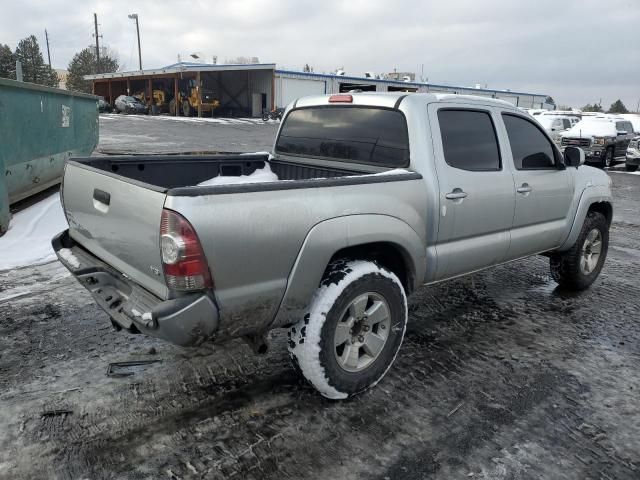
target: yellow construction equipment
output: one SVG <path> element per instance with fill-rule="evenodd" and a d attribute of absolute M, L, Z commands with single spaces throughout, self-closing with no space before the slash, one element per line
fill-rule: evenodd
<path fill-rule="evenodd" d="M 209 88 L 198 86 L 195 80 L 189 78 L 184 86 L 182 84 L 178 94 L 177 102 L 173 98 L 169 103 L 169 110 L 170 114 L 175 115 L 176 104 L 180 113 L 185 116 L 190 116 L 198 113 L 198 108 L 200 105 L 202 113 L 211 115 L 214 110 L 220 106 L 220 102 L 215 96 L 213 91 Z M 200 99 L 197 91 L 200 90 Z"/>

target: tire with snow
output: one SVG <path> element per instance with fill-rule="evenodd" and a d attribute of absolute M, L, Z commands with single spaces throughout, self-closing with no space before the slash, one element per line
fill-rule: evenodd
<path fill-rule="evenodd" d="M 372 262 L 360 260 L 334 262 L 330 265 L 318 289 L 312 299 L 308 312 L 303 319 L 289 329 L 289 353 L 295 368 L 324 396 L 331 399 L 343 399 L 361 392 L 376 385 L 390 368 L 400 348 L 406 328 L 407 318 L 407 302 L 403 287 L 396 275 Z"/>
<path fill-rule="evenodd" d="M 609 234 L 609 226 L 605 216 L 597 212 L 589 212 L 585 220 L 579 236 L 574 245 L 567 252 L 558 252 L 551 255 L 550 260 L 550 268 L 552 276 L 557 283 L 563 287 L 577 291 L 586 289 L 596 280 L 603 266 L 608 252 Z"/>

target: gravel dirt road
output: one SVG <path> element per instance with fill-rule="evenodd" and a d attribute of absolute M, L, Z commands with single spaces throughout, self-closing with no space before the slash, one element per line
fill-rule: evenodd
<path fill-rule="evenodd" d="M 608 260 L 598 282 L 588 291 L 572 295 L 559 290 L 549 276 L 547 258 L 537 257 L 503 266 L 470 277 L 420 289 L 410 299 L 410 324 L 396 365 L 375 389 L 348 401 L 327 401 L 295 377 L 287 356 L 285 331 L 275 332 L 270 353 L 258 357 L 240 340 L 221 347 L 184 350 L 150 338 L 114 332 L 107 317 L 58 262 L 0 273 L 0 479 L 331 479 L 362 479 L 639 479 L 640 473 L 640 302 L 637 295 L 640 276 L 640 176 L 614 172 L 615 213 Z M 109 362 L 156 359 L 160 362 L 133 368 L 130 376 L 107 377 Z"/>

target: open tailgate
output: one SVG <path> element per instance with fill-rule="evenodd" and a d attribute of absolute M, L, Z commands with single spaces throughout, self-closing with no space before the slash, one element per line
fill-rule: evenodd
<path fill-rule="evenodd" d="M 70 237 L 96 256 L 143 287 L 163 299 L 167 298 L 168 291 L 164 281 L 159 240 L 161 216 L 166 196 L 165 190 L 72 161 L 66 165 L 62 193 L 65 212 L 69 223 Z"/>

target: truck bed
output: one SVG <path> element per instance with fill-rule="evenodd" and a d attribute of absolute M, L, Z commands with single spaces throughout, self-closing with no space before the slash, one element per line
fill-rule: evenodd
<path fill-rule="evenodd" d="M 100 172 L 141 183 L 158 191 L 166 192 L 172 189 L 197 186 L 201 182 L 219 176 L 231 176 L 250 175 L 256 170 L 264 167 L 269 158 L 268 154 L 253 154 L 247 155 L 240 154 L 236 155 L 212 155 L 200 156 L 184 155 L 142 156 L 120 156 L 77 158 L 72 160 L 86 166 L 100 171 Z M 357 175 L 371 172 L 317 166 L 286 162 L 272 159 L 269 163 L 272 171 L 277 175 L 279 180 L 297 180 L 322 179 Z M 207 187 L 199 187 L 200 192 Z"/>
<path fill-rule="evenodd" d="M 65 171 L 62 196 L 69 227 L 68 242 L 70 250 L 80 249 L 123 275 L 123 281 L 138 284 L 160 301 L 178 298 L 182 293 L 168 289 L 163 271 L 160 246 L 161 217 L 164 208 L 179 213 L 190 222 L 198 236 L 211 270 L 221 324 L 219 338 L 236 336 L 265 329 L 272 323 L 287 286 L 287 280 L 305 240 L 321 222 L 330 231 L 318 234 L 333 246 L 329 236 L 338 236 L 344 247 L 367 239 L 357 237 L 362 225 L 374 222 L 385 231 L 391 229 L 390 222 L 419 223 L 419 208 L 426 200 L 420 173 L 361 165 L 323 165 L 317 159 L 300 157 L 294 160 L 269 158 L 268 154 L 197 156 L 154 156 L 98 157 L 75 159 L 68 162 Z M 257 169 L 264 168 L 266 161 L 279 180 L 271 182 L 198 186 L 199 183 L 219 175 L 228 176 L 249 175 Z M 317 252 L 308 257 L 326 265 L 328 252 Z M 284 306 L 289 317 L 297 315 L 300 304 Z M 416 247 L 414 254 L 422 258 L 425 253 Z M 402 244 L 405 237 L 401 235 L 395 239 Z M 320 278 L 309 280 L 315 286 Z M 299 282 L 295 288 L 308 286 Z"/>

